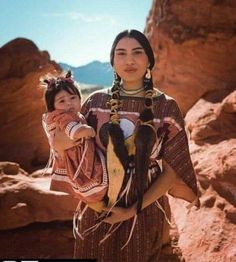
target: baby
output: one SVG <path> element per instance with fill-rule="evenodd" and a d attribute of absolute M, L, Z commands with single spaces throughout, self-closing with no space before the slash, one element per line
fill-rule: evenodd
<path fill-rule="evenodd" d="M 53 163 L 53 169 L 51 189 L 59 191 L 63 191 L 71 194 L 88 204 L 92 204 L 103 200 L 108 188 L 108 182 L 105 159 L 101 151 L 96 147 L 93 139 L 95 132 L 93 128 L 87 125 L 85 118 L 80 114 L 81 104 L 81 95 L 76 82 L 72 78 L 71 73 L 69 70 L 65 77 L 49 78 L 43 81 L 46 88 L 44 97 L 47 111 L 42 118 L 43 126 L 47 136 L 51 151 L 51 156 Z M 64 132 L 68 137 L 68 141 L 67 145 L 58 143 L 56 137 L 61 135 Z"/>

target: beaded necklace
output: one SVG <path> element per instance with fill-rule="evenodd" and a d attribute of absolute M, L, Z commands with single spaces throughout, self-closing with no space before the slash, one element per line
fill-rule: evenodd
<path fill-rule="evenodd" d="M 124 88 L 123 87 L 122 85 L 120 88 L 120 91 L 127 95 L 135 95 L 140 93 L 145 90 L 144 89 L 143 87 L 142 87 L 138 89 L 130 90 L 128 90 Z"/>

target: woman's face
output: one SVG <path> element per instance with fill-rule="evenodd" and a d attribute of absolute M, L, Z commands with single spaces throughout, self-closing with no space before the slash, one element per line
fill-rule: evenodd
<path fill-rule="evenodd" d="M 123 84 L 125 88 L 135 89 L 141 87 L 143 84 L 143 78 L 146 72 L 147 68 L 149 64 L 148 58 L 143 48 L 137 40 L 133 38 L 123 37 L 118 43 L 115 49 L 114 54 L 114 61 L 113 65 L 114 69 L 121 78 L 123 80 Z"/>

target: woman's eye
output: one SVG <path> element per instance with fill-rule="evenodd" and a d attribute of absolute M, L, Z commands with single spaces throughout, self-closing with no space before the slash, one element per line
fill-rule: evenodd
<path fill-rule="evenodd" d="M 125 52 L 118 52 L 117 55 L 120 56 L 124 56 L 125 54 Z"/>
<path fill-rule="evenodd" d="M 143 54 L 143 51 L 135 51 L 134 54 L 137 55 Z"/>

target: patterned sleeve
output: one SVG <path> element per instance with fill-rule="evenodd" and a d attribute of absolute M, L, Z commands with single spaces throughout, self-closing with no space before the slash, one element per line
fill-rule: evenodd
<path fill-rule="evenodd" d="M 74 134 L 75 136 L 76 131 L 78 131 L 83 125 L 76 114 L 71 112 L 59 111 L 58 111 L 56 115 L 55 113 L 54 120 L 61 130 L 65 131 L 66 135 L 71 139 L 74 139 Z"/>
<path fill-rule="evenodd" d="M 186 133 L 184 126 L 184 120 L 181 112 L 175 100 L 169 100 L 167 104 L 166 111 L 164 118 L 164 124 L 167 123 L 168 128 L 167 132 L 167 136 L 164 142 L 163 141 L 162 157 L 172 168 L 176 173 L 183 181 L 187 186 L 191 188 L 193 192 L 197 195 L 197 189 L 196 178 L 194 170 L 190 156 L 188 141 Z"/>

